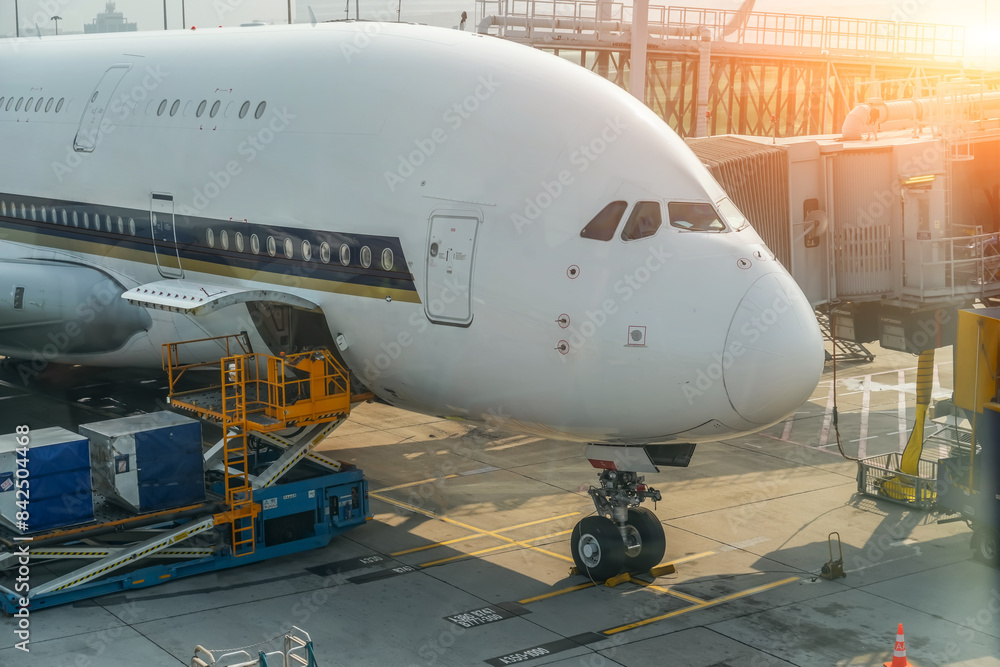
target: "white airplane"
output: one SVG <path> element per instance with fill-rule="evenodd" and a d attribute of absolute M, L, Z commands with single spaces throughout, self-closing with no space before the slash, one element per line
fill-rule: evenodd
<path fill-rule="evenodd" d="M 248 331 L 255 349 L 283 350 L 329 345 L 380 399 L 406 410 L 500 424 L 506 429 L 583 443 L 601 479 L 591 491 L 599 515 L 584 519 L 574 532 L 571 550 L 580 569 L 600 578 L 655 565 L 665 553 L 662 526 L 639 502 L 660 496 L 639 474 L 688 463 L 695 443 L 751 433 L 781 420 L 809 397 L 823 369 L 823 345 L 811 307 L 793 280 L 685 144 L 650 110 L 608 81 L 560 58 L 485 36 L 407 24 L 345 23 L 8 40 L 0 49 L 0 355 L 18 359 L 26 381 L 47 363 L 160 368 L 162 343 Z M 214 343 L 197 351 L 205 362 L 222 356 Z"/>

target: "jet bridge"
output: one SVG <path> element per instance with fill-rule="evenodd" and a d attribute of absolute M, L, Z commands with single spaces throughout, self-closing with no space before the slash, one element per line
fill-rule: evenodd
<path fill-rule="evenodd" d="M 1000 197 L 997 185 L 1000 165 L 1000 79 L 915 77 L 861 84 L 869 99 L 849 114 L 840 134 L 789 137 L 723 136 L 688 140 L 689 146 L 705 164 L 802 288 L 812 304 L 830 317 L 833 337 L 858 344 L 878 341 L 882 347 L 916 354 L 954 343 L 959 309 L 979 302 L 992 305 L 1000 301 Z"/>
<path fill-rule="evenodd" d="M 367 483 L 361 471 L 351 465 L 329 459 L 311 451 L 349 416 L 351 404 L 371 399 L 371 394 L 352 394 L 348 372 L 325 349 L 279 357 L 251 352 L 246 334 L 164 345 L 164 366 L 169 378 L 169 404 L 222 427 L 223 438 L 204 453 L 208 501 L 174 509 L 137 515 L 99 497 L 95 509 L 95 523 L 25 536 L 0 530 L 0 569 L 15 567 L 0 583 L 0 608 L 13 615 L 23 608 L 38 609 L 115 592 L 151 586 L 177 578 L 213 571 L 324 546 L 332 537 L 369 520 Z M 31 591 L 12 591 L 20 556 L 27 550 L 31 564 L 43 561 L 54 577 L 46 578 L 39 567 L 31 576 Z M 227 356 L 216 362 L 186 361 L 187 353 L 206 341 L 224 345 Z"/>

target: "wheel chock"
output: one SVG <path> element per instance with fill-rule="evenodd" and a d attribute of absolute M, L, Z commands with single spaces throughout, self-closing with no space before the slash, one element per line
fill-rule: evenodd
<path fill-rule="evenodd" d="M 633 581 L 630 575 L 627 571 L 618 575 L 609 578 L 605 581 L 604 585 L 608 587 L 613 587 L 623 583 Z"/>
<path fill-rule="evenodd" d="M 665 563 L 651 568 L 650 573 L 654 578 L 666 575 L 675 573 L 677 568 L 671 563 Z"/>
<path fill-rule="evenodd" d="M 573 576 L 580 575 L 581 573 L 579 569 L 574 565 L 569 568 L 569 576 Z"/>

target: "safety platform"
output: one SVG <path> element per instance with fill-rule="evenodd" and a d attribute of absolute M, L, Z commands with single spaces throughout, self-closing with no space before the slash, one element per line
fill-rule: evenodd
<path fill-rule="evenodd" d="M 0 580 L 0 608 L 12 614 L 25 607 L 37 609 L 126 590 L 151 586 L 181 577 L 213 571 L 324 546 L 332 537 L 369 520 L 367 481 L 356 467 L 315 454 L 312 449 L 349 416 L 352 401 L 365 400 L 371 395 L 351 395 L 349 375 L 326 349 L 279 357 L 252 352 L 245 334 L 164 345 L 164 366 L 169 378 L 169 405 L 223 426 L 223 439 L 203 452 L 206 501 L 145 514 L 126 511 L 119 502 L 95 496 L 95 522 L 23 535 L 0 529 L 0 570 L 17 566 L 26 548 L 33 563 L 45 561 L 48 578 L 39 569 L 32 573 L 31 590 L 15 592 L 12 573 Z M 222 346 L 227 355 L 216 362 L 184 361 L 190 350 L 206 343 Z M 200 371 L 199 387 L 182 391 L 185 375 L 194 379 L 194 369 Z M 291 436 L 281 433 L 296 428 Z"/>

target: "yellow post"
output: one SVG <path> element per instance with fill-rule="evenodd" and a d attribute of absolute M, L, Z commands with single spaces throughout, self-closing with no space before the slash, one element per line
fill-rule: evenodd
<path fill-rule="evenodd" d="M 923 352 L 919 355 L 916 385 L 916 404 L 915 423 L 901 458 L 900 471 L 906 474 L 917 476 L 924 438 L 924 427 L 932 392 L 934 360 L 934 348 Z"/>

